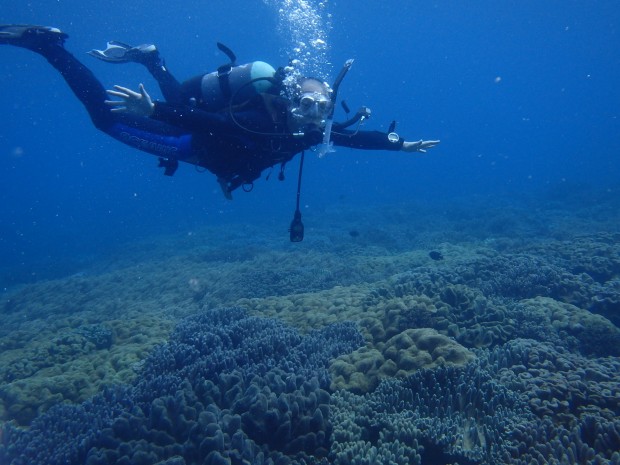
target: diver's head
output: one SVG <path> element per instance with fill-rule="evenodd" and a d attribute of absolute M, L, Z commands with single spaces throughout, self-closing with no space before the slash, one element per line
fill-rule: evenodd
<path fill-rule="evenodd" d="M 315 125 L 321 127 L 325 126 L 325 121 L 329 116 L 333 107 L 333 103 L 331 99 L 331 88 L 325 83 L 315 78 L 303 78 L 298 82 L 295 94 L 291 100 L 290 109 L 290 113 L 298 126 Z"/>

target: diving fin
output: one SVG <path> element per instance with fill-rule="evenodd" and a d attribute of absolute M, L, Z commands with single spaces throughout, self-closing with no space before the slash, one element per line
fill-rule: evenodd
<path fill-rule="evenodd" d="M 158 52 L 156 46 L 152 44 L 143 44 L 135 47 L 118 41 L 109 41 L 105 50 L 99 50 L 93 49 L 86 53 L 103 61 L 114 63 L 125 63 L 132 62 L 144 64 L 158 58 Z"/>

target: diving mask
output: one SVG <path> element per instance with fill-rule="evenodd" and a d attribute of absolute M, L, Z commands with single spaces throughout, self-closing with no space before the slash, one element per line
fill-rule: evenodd
<path fill-rule="evenodd" d="M 324 121 L 329 115 L 333 106 L 331 99 L 325 95 L 319 92 L 303 92 L 300 97 L 298 106 L 291 111 L 298 118 L 306 121 Z"/>

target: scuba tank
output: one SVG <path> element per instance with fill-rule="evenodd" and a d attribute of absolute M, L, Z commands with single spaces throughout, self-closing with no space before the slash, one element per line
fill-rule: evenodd
<path fill-rule="evenodd" d="M 247 64 L 236 66 L 232 63 L 222 66 L 217 71 L 203 75 L 200 84 L 200 107 L 207 111 L 218 111 L 226 108 L 229 104 L 233 95 L 235 96 L 235 101 L 240 103 L 248 100 L 259 94 L 269 91 L 273 84 L 273 79 L 277 71 L 270 65 L 262 61 L 255 61 Z"/>

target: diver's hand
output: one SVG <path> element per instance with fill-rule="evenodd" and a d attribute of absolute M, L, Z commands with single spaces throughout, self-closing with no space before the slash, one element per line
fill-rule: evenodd
<path fill-rule="evenodd" d="M 122 100 L 106 100 L 105 103 L 111 107 L 112 112 L 128 113 L 140 116 L 148 117 L 152 115 L 154 110 L 154 104 L 150 96 L 146 91 L 143 84 L 139 84 L 139 92 L 135 92 L 127 88 L 121 86 L 115 85 L 113 90 L 107 90 L 106 92 L 111 96 L 120 98 Z"/>
<path fill-rule="evenodd" d="M 411 153 L 414 152 L 420 152 L 425 153 L 427 149 L 431 148 L 435 146 L 441 142 L 438 140 L 429 140 L 427 141 L 421 140 L 414 142 L 405 141 L 401 149 L 403 151 Z"/>

